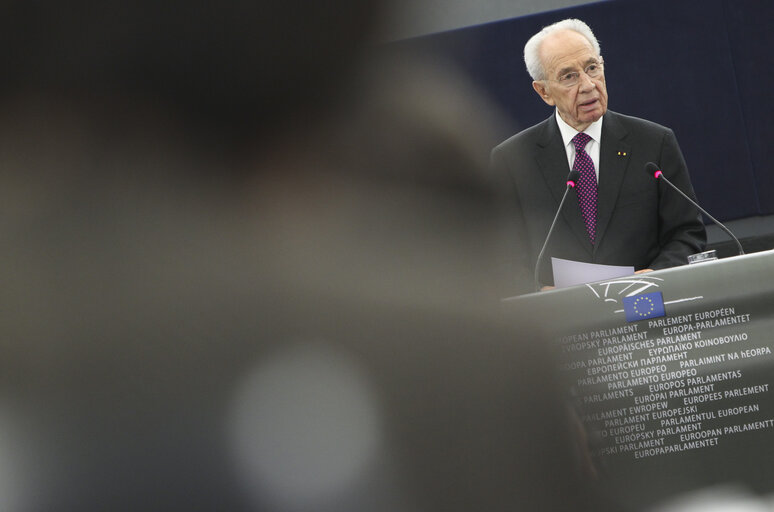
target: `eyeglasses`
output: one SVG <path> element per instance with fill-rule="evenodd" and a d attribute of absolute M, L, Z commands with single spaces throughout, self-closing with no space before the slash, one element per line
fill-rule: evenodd
<path fill-rule="evenodd" d="M 580 72 L 575 71 L 562 74 L 558 79 L 554 80 L 549 79 L 550 81 L 554 81 L 565 87 L 570 88 L 576 86 L 580 81 Z M 584 69 L 584 73 L 591 78 L 597 78 L 603 74 L 603 64 L 595 62 L 590 64 Z"/>

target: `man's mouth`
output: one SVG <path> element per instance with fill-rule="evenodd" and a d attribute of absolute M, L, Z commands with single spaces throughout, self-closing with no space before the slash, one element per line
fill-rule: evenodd
<path fill-rule="evenodd" d="M 590 111 L 596 109 L 598 104 L 599 104 L 599 98 L 596 98 L 596 99 L 585 101 L 578 106 L 579 110 L 584 111 L 582 112 Z"/>

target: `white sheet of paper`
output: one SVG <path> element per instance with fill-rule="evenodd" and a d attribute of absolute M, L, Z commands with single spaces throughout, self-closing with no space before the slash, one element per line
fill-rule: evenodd
<path fill-rule="evenodd" d="M 619 266 L 595 264 L 581 262 L 551 257 L 554 279 L 556 288 L 560 288 L 610 279 L 632 275 L 634 272 L 634 266 Z"/>

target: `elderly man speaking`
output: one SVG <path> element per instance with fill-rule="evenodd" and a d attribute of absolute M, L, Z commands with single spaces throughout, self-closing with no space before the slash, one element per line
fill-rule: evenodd
<path fill-rule="evenodd" d="M 705 228 L 697 211 L 689 202 L 644 171 L 647 162 L 655 162 L 670 181 L 691 197 L 695 197 L 684 159 L 672 130 L 649 121 L 609 111 L 603 60 L 598 42 L 589 26 L 577 19 L 567 19 L 546 27 L 527 42 L 524 49 L 524 59 L 536 93 L 556 110 L 548 119 L 513 136 L 494 148 L 491 161 L 498 172 L 507 173 L 515 188 L 515 209 L 518 249 L 515 255 L 519 291 L 530 291 L 532 271 L 566 187 L 566 178 L 571 168 L 580 171 L 577 186 L 569 193 L 545 253 L 546 264 L 541 264 L 539 278 L 542 285 L 553 285 L 550 257 L 593 263 L 633 266 L 637 272 L 686 264 L 688 255 L 702 251 L 706 241 Z"/>

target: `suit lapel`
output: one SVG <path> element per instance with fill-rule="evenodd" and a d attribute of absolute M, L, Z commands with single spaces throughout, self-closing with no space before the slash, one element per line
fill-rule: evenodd
<path fill-rule="evenodd" d="M 628 132 L 622 125 L 615 113 L 608 112 L 603 120 L 600 150 L 600 160 L 598 194 L 597 232 L 597 241 L 596 246 L 598 247 L 604 236 L 615 207 L 628 165 L 631 147 L 623 141 Z"/>
<path fill-rule="evenodd" d="M 553 115 L 546 122 L 543 132 L 538 140 L 537 162 L 546 185 L 550 190 L 554 200 L 553 212 L 558 208 L 566 187 L 566 178 L 572 166 L 567 161 L 566 152 L 555 117 Z M 576 192 L 571 189 L 563 207 L 561 216 L 574 234 L 583 248 L 591 255 L 594 247 L 590 243 L 586 229 L 581 216 Z"/>

